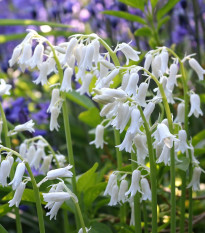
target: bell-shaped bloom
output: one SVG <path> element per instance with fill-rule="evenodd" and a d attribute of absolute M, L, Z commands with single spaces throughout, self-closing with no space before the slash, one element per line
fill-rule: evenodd
<path fill-rule="evenodd" d="M 193 170 L 192 180 L 191 181 L 188 185 L 187 188 L 193 187 L 191 188 L 195 191 L 199 191 L 200 189 L 200 178 L 202 169 L 199 167 L 195 167 Z"/>
<path fill-rule="evenodd" d="M 119 189 L 117 184 L 113 186 L 112 189 L 110 196 L 111 196 L 110 202 L 108 204 L 109 206 L 113 206 L 117 204 L 118 202 L 118 197 Z"/>
<path fill-rule="evenodd" d="M 69 178 L 73 176 L 73 174 L 70 170 L 72 167 L 72 165 L 69 165 L 64 168 L 60 168 L 52 170 L 48 172 L 46 178 L 49 180 L 51 180 L 59 178 L 65 177 Z"/>
<path fill-rule="evenodd" d="M 140 115 L 140 111 L 138 109 L 134 108 L 131 113 L 131 122 L 129 127 L 127 131 L 128 132 L 132 134 L 141 133 L 140 128 L 140 121 L 139 123 Z"/>
<path fill-rule="evenodd" d="M 44 47 L 42 44 L 43 43 L 39 43 L 35 48 L 33 56 L 27 61 L 27 65 L 32 69 L 36 67 L 36 65 L 39 69 L 43 61 L 43 57 Z"/>
<path fill-rule="evenodd" d="M 31 133 L 35 132 L 34 128 L 33 127 L 35 123 L 34 124 L 33 120 L 29 120 L 29 121 L 23 124 L 16 126 L 15 127 L 13 131 L 16 132 L 29 131 Z"/>
<path fill-rule="evenodd" d="M 144 164 L 145 158 L 146 158 L 148 154 L 148 150 L 146 142 L 147 142 L 146 137 L 146 135 L 136 135 L 133 140 L 134 143 L 136 147 L 137 151 L 137 162 L 140 164 Z"/>
<path fill-rule="evenodd" d="M 173 144 L 174 141 L 178 141 L 180 140 L 176 139 L 176 136 L 170 133 L 169 129 L 166 124 L 161 123 L 159 125 L 158 123 L 157 129 L 153 134 L 153 135 L 155 138 L 155 140 L 157 144 L 161 144 L 163 142 L 168 146 L 166 147 L 172 148 Z"/>
<path fill-rule="evenodd" d="M 51 108 L 53 107 L 61 100 L 60 95 L 60 90 L 56 88 L 55 87 L 52 91 L 51 100 L 50 104 L 47 110 L 48 114 L 49 113 L 51 112 Z"/>
<path fill-rule="evenodd" d="M 58 72 L 56 68 L 56 63 L 54 58 L 53 57 L 49 57 L 46 62 L 47 62 L 48 66 L 48 69 L 47 76 L 54 72 L 54 73 L 58 73 Z"/>
<path fill-rule="evenodd" d="M 162 151 L 157 161 L 155 162 L 158 163 L 162 163 L 162 161 L 165 165 L 166 166 L 170 165 L 169 164 L 170 158 L 170 149 L 171 148 L 167 147 L 164 143 Z"/>
<path fill-rule="evenodd" d="M 144 82 L 142 83 L 141 83 L 138 89 L 138 92 L 136 96 L 136 100 L 139 105 L 143 107 L 147 106 L 146 105 L 145 99 L 146 99 L 147 92 L 148 88 L 148 84 Z"/>
<path fill-rule="evenodd" d="M 72 81 L 73 69 L 69 67 L 67 67 L 64 72 L 64 74 L 62 84 L 60 90 L 63 91 L 67 92 L 72 90 Z M 59 94 L 56 93 L 56 99 L 58 99 L 59 98 Z M 59 89 L 55 89 L 53 90 L 57 90 Z"/>
<path fill-rule="evenodd" d="M 152 54 L 148 53 L 145 55 L 144 69 L 149 70 L 150 67 L 152 62 L 153 57 Z"/>
<path fill-rule="evenodd" d="M 198 95 L 194 93 L 195 94 L 191 94 L 190 98 L 191 108 L 189 113 L 188 116 L 189 118 L 193 113 L 195 117 L 198 118 L 200 114 L 202 117 L 203 113 L 200 107 L 200 99 L 199 95 Z"/>
<path fill-rule="evenodd" d="M 85 227 L 86 233 L 90 231 L 91 229 L 90 227 L 89 229 Z M 83 233 L 83 229 L 82 228 L 77 232 L 79 233 Z"/>
<path fill-rule="evenodd" d="M 11 185 L 12 185 L 13 190 L 16 190 L 18 186 L 19 186 L 22 181 L 23 174 L 25 173 L 25 164 L 26 163 L 22 162 L 18 164 L 16 168 L 15 174 L 13 180 L 8 184 Z"/>
<path fill-rule="evenodd" d="M 40 172 L 41 171 L 44 173 L 42 174 L 46 174 L 49 170 L 53 156 L 51 155 L 47 156 L 46 156 L 43 158 L 43 162 L 40 168 Z"/>
<path fill-rule="evenodd" d="M 94 53 L 94 47 L 93 43 L 91 43 L 87 45 L 86 48 L 85 56 L 81 65 L 80 64 L 80 69 L 83 70 L 87 70 L 85 69 L 91 70 L 92 68 L 92 64 Z"/>
<path fill-rule="evenodd" d="M 120 184 L 120 186 L 118 196 L 118 202 L 120 202 L 125 203 L 127 200 L 127 196 L 125 194 L 128 190 L 128 182 L 124 179 L 123 179 Z"/>
<path fill-rule="evenodd" d="M 19 147 L 19 154 L 24 158 L 26 158 L 27 147 L 26 143 L 21 143 Z"/>
<path fill-rule="evenodd" d="M 3 187 L 6 186 L 7 186 L 7 177 L 9 177 L 10 171 L 11 166 L 9 161 L 10 160 L 6 159 L 1 162 L 0 171 L 0 183 Z"/>
<path fill-rule="evenodd" d="M 180 130 L 179 133 L 179 140 L 177 144 L 176 145 L 176 151 L 182 151 L 180 152 L 185 153 L 189 148 L 190 150 L 190 148 L 187 143 L 187 134 L 185 130 Z"/>
<path fill-rule="evenodd" d="M 90 96 L 89 87 L 92 80 L 93 76 L 91 73 L 87 73 L 83 79 L 82 80 L 82 84 L 80 88 L 76 90 L 76 91 L 80 93 L 80 95 L 87 94 L 89 96 Z"/>
<path fill-rule="evenodd" d="M 61 112 L 59 107 L 58 106 L 54 106 L 51 108 L 51 112 L 50 125 L 50 131 L 53 131 L 54 129 L 58 131 L 59 127 L 60 127 L 57 120 L 58 120 L 58 117 L 60 113 Z"/>
<path fill-rule="evenodd" d="M 29 164 L 30 165 L 34 155 L 35 155 L 36 150 L 34 145 L 30 145 L 32 146 L 29 146 L 26 156 L 27 160 Z"/>
<path fill-rule="evenodd" d="M 75 47 L 78 43 L 77 39 L 74 37 L 72 38 L 70 38 L 72 39 L 68 42 L 65 56 L 62 62 L 62 63 L 64 66 L 67 62 L 69 58 L 73 53 Z"/>
<path fill-rule="evenodd" d="M 110 103 L 108 103 L 104 106 L 103 107 L 100 112 L 100 116 L 102 117 L 106 116 L 106 118 L 111 118 L 116 115 L 117 109 L 117 104 L 115 100 L 114 102 Z"/>
<path fill-rule="evenodd" d="M 156 55 L 152 61 L 151 67 L 152 65 L 152 71 L 153 75 L 157 78 L 159 78 L 162 73 L 161 70 L 161 59 L 160 55 Z"/>
<path fill-rule="evenodd" d="M 70 199 L 71 195 L 66 192 L 53 192 L 49 193 L 43 193 L 43 197 L 45 202 L 63 202 Z"/>
<path fill-rule="evenodd" d="M 192 58 L 189 60 L 189 64 L 193 70 L 197 73 L 199 80 L 203 80 L 203 77 L 205 73 L 205 71 L 200 65 L 197 61 L 196 59 Z"/>
<path fill-rule="evenodd" d="M 23 72 L 24 72 L 27 66 L 27 61 L 31 58 L 32 54 L 32 45 L 29 43 L 25 43 L 24 45 L 22 54 L 19 60 L 18 61 L 19 64 L 22 71 Z"/>
<path fill-rule="evenodd" d="M 161 73 L 164 74 L 166 72 L 168 65 L 169 54 L 168 53 L 166 50 L 167 49 L 163 49 L 160 55 L 161 61 Z"/>
<path fill-rule="evenodd" d="M 35 155 L 34 153 L 33 158 L 30 164 L 31 167 L 35 167 L 35 169 L 38 169 L 40 166 L 40 162 L 43 157 L 44 157 L 45 153 L 43 149 L 42 148 L 38 148 L 36 152 L 35 150 Z"/>
<path fill-rule="evenodd" d="M 86 46 L 84 44 L 80 43 L 81 44 L 77 44 L 74 49 L 73 52 L 77 62 L 78 66 L 81 64 L 85 54 L 85 48 Z"/>
<path fill-rule="evenodd" d="M 4 95 L 7 94 L 5 95 L 10 95 L 10 90 L 12 86 L 10 84 L 6 84 L 5 80 L 4 79 L 0 79 L 0 83 L 1 81 L 0 86 L 0 96 Z"/>
<path fill-rule="evenodd" d="M 47 61 L 43 62 L 42 62 L 39 67 L 40 72 L 38 78 L 34 81 L 33 82 L 38 85 L 38 84 L 42 83 L 40 84 L 43 85 L 47 84 L 47 77 L 48 69 L 48 65 Z"/>
<path fill-rule="evenodd" d="M 147 200 L 151 201 L 151 192 L 148 180 L 146 178 L 142 178 L 141 181 L 142 195 L 141 201 L 143 200 Z"/>
<path fill-rule="evenodd" d="M 178 104 L 177 109 L 177 115 L 174 121 L 174 123 L 184 123 L 185 117 L 185 106 L 184 102 L 182 102 Z"/>
<path fill-rule="evenodd" d="M 18 60 L 22 52 L 22 44 L 18 45 L 17 45 L 13 51 L 11 59 L 9 61 L 9 66 L 11 67 L 16 63 L 17 63 Z"/>
<path fill-rule="evenodd" d="M 141 53 L 135 50 L 129 45 L 125 43 L 121 43 L 123 44 L 119 44 L 119 48 L 118 50 L 122 52 L 125 55 L 126 59 L 126 65 L 130 64 L 129 63 L 129 61 L 130 59 L 134 61 L 138 61 L 139 59 L 138 53 L 139 54 Z"/>
<path fill-rule="evenodd" d="M 134 95 L 135 97 L 137 89 L 137 87 L 138 89 L 137 84 L 139 80 L 139 75 L 136 73 L 131 73 L 131 75 L 130 75 L 128 83 L 126 87 L 125 91 L 129 96 Z"/>
<path fill-rule="evenodd" d="M 97 83 L 96 88 L 98 88 L 109 87 L 112 82 L 113 79 L 118 75 L 119 71 L 120 70 L 116 68 L 114 69 L 106 76 L 100 79 L 99 80 Z"/>
<path fill-rule="evenodd" d="M 131 110 L 128 104 L 127 103 L 123 103 L 118 106 L 117 115 L 114 119 L 110 122 L 113 127 L 115 127 L 115 128 L 120 130 L 120 134 L 123 131 L 128 122 L 130 118 L 131 112 Z"/>
<path fill-rule="evenodd" d="M 104 142 L 105 143 L 106 143 L 103 138 L 104 136 L 104 127 L 103 125 L 99 125 L 96 127 L 95 136 L 95 140 L 89 143 L 91 146 L 91 144 L 95 144 L 96 148 L 100 148 L 103 149 Z"/>
<path fill-rule="evenodd" d="M 94 47 L 93 61 L 95 64 L 96 67 L 99 59 L 99 56 L 100 52 L 99 54 L 100 50 L 100 43 L 98 39 L 96 39 L 92 41 L 92 43 Z"/>
<path fill-rule="evenodd" d="M 112 191 L 112 187 L 115 185 L 117 185 L 117 175 L 114 173 L 112 173 L 109 177 L 109 178 L 104 194 L 104 196 L 109 195 L 111 195 Z"/>
<path fill-rule="evenodd" d="M 126 72 L 123 76 L 121 85 L 121 89 L 124 90 L 125 90 L 128 84 L 130 76 L 129 72 Z"/>
<path fill-rule="evenodd" d="M 125 138 L 124 139 L 121 144 L 116 146 L 117 147 L 118 147 L 120 151 L 125 150 L 127 152 L 131 153 L 132 149 L 133 140 L 135 136 L 135 134 L 131 134 L 130 132 L 126 132 Z"/>
<path fill-rule="evenodd" d="M 46 216 L 50 216 L 50 220 L 54 218 L 56 221 L 56 217 L 59 210 L 64 201 L 57 201 L 59 202 L 54 202 L 54 203 L 50 209 L 50 211 L 46 213 Z"/>
<path fill-rule="evenodd" d="M 22 196 L 26 186 L 26 183 L 22 182 L 21 181 L 17 188 L 14 195 L 13 199 L 8 202 L 9 203 L 9 207 L 11 207 L 15 205 L 17 206 L 15 207 L 19 207 L 19 204 L 21 200 Z"/>
<path fill-rule="evenodd" d="M 75 64 L 75 56 L 73 55 L 71 55 L 67 62 L 68 66 L 73 70 L 74 70 Z"/>
<path fill-rule="evenodd" d="M 192 155 L 191 163 L 195 165 L 195 166 L 199 164 L 200 162 L 196 159 L 194 151 L 194 147 L 191 145 L 190 144 L 191 157 Z M 186 156 L 189 157 L 189 156 L 188 152 Z"/>
<path fill-rule="evenodd" d="M 154 111 L 155 105 L 153 102 L 149 102 L 146 106 L 143 112 L 145 117 L 147 121 L 148 123 L 150 118 L 150 117 L 153 111 Z"/>
<path fill-rule="evenodd" d="M 129 189 L 125 194 L 127 197 L 130 193 L 132 198 L 134 196 L 136 196 L 134 195 L 138 192 L 137 191 L 141 193 L 139 182 L 141 177 L 141 172 L 138 170 L 134 170 L 132 174 L 132 176 L 131 185 Z"/>
<path fill-rule="evenodd" d="M 167 81 L 167 88 L 171 93 L 173 90 L 175 85 L 177 85 L 177 76 L 178 68 L 177 63 L 176 65 L 175 63 L 171 65 L 170 68 L 170 73 L 169 77 Z"/>

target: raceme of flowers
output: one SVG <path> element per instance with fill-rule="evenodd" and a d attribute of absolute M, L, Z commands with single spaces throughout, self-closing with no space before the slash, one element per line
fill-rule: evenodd
<path fill-rule="evenodd" d="M 118 53 L 123 53 L 126 60 L 126 65 L 132 60 L 137 64 L 140 53 L 132 48 L 129 44 L 124 43 L 118 44 L 114 50 L 111 50 L 107 44 L 99 38 L 96 34 L 86 35 L 77 34 L 70 37 L 68 42 L 61 43 L 57 45 L 53 45 L 45 38 L 39 35 L 34 30 L 29 30 L 28 34 L 25 38 L 14 50 L 11 58 L 9 62 L 10 66 L 17 64 L 23 72 L 27 69 L 31 69 L 35 68 L 39 71 L 39 75 L 34 84 L 48 85 L 52 88 L 51 100 L 47 111 L 51 114 L 50 121 L 50 130 L 59 130 L 58 117 L 61 112 L 63 102 L 62 93 L 73 90 L 73 76 L 75 82 L 79 82 L 82 85 L 76 91 L 82 95 L 85 94 L 92 97 L 95 102 L 103 105 L 99 115 L 106 118 L 96 128 L 95 139 L 89 144 L 95 144 L 97 148 L 103 148 L 104 142 L 104 130 L 110 126 L 122 133 L 126 131 L 125 136 L 121 144 L 117 146 L 120 151 L 124 150 L 129 153 L 135 153 L 137 158 L 136 164 L 147 171 L 149 178 L 149 170 L 145 165 L 149 160 L 149 156 L 147 142 L 147 137 L 145 132 L 144 121 L 140 109 L 142 110 L 143 114 L 151 129 L 152 135 L 153 146 L 156 151 L 156 163 L 160 163 L 170 167 L 170 151 L 174 145 L 175 155 L 175 162 L 180 163 L 179 154 L 183 154 L 188 157 L 188 150 L 192 150 L 192 155 L 193 177 L 188 187 L 192 187 L 195 190 L 199 190 L 199 182 L 201 171 L 203 171 L 199 166 L 199 162 L 195 157 L 191 140 L 187 139 L 186 131 L 183 128 L 185 112 L 185 105 L 183 99 L 176 98 L 174 92 L 182 75 L 179 71 L 179 62 L 177 58 L 170 55 L 168 48 L 162 47 L 149 51 L 145 56 L 144 66 L 134 65 L 129 66 L 121 66 L 113 58 L 113 53 L 116 58 Z M 141 200 L 147 200 L 151 201 L 151 193 L 148 179 L 141 175 L 140 169 L 136 169 L 132 173 L 131 186 L 124 176 L 119 179 L 119 171 L 113 172 L 109 179 L 104 195 L 110 195 L 110 206 L 129 201 L 133 213 L 133 198 L 138 191 L 141 196 Z M 162 103 L 164 97 L 167 99 L 168 103 L 172 104 L 178 101 L 177 113 L 174 113 L 174 125 L 179 127 L 178 133 L 174 134 L 170 132 L 169 124 L 167 119 L 158 120 L 151 125 L 151 116 L 156 109 L 156 105 Z M 44 200 L 48 202 L 47 206 L 50 211 L 49 214 L 51 218 L 56 217 L 57 210 L 59 209 L 63 201 L 68 200 L 70 194 L 64 194 L 63 190 L 60 184 L 52 187 L 48 194 L 44 194 Z M 40 161 L 46 156 L 43 151 L 44 145 L 36 145 L 28 145 L 26 155 L 29 161 L 29 149 L 35 151 L 36 157 L 30 160 L 30 165 L 39 168 Z M 200 98 L 192 89 L 189 93 L 191 106 L 188 117 L 194 116 L 198 118 L 202 113 L 200 106 Z M 188 62 L 189 66 L 195 71 L 201 81 L 205 71 L 191 55 L 183 58 L 182 63 Z M 59 73 L 63 72 L 62 80 L 54 85 L 49 84 L 49 76 L 53 73 Z M 150 83 L 151 79 L 157 80 L 163 89 L 165 96 L 163 94 L 159 86 L 151 90 Z M 116 77 L 121 80 L 121 84 L 117 88 L 113 88 L 114 80 Z M 45 166 L 47 171 L 51 160 L 48 159 Z M 101 43 L 108 52 L 101 52 Z M 91 88 L 91 82 L 95 79 L 95 85 Z M 32 52 L 32 48 L 35 44 L 34 52 Z M 49 180 L 49 171 L 46 177 Z M 134 224 L 132 217 L 131 224 Z"/>

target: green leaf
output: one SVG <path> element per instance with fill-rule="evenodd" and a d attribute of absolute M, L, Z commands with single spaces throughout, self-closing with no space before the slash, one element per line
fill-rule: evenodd
<path fill-rule="evenodd" d="M 205 148 L 198 148 L 194 149 L 194 155 L 196 156 L 200 155 L 204 155 L 205 153 Z"/>
<path fill-rule="evenodd" d="M 24 39 L 27 34 L 28 33 L 22 33 L 18 34 L 12 34 L 4 35 L 0 35 L 0 44 L 6 43 L 6 42 L 15 40 L 19 40 Z M 68 37 L 72 35 L 73 35 L 73 33 L 66 31 L 57 31 L 53 30 L 47 33 L 45 33 L 38 31 L 37 32 L 37 33 L 43 36 L 51 36 L 49 35 L 58 36 L 63 36 Z"/>
<path fill-rule="evenodd" d="M 194 147 L 201 141 L 205 139 L 205 130 L 203 130 L 201 131 L 192 138 L 192 144 Z"/>
<path fill-rule="evenodd" d="M 0 232 L 3 233 L 8 233 L 8 232 L 0 223 Z"/>
<path fill-rule="evenodd" d="M 95 184 L 96 180 L 96 174 L 95 172 L 98 166 L 98 163 L 95 163 L 91 169 L 90 169 L 86 172 L 80 176 L 77 182 L 77 186 L 78 192 L 84 192 L 89 188 Z"/>
<path fill-rule="evenodd" d="M 101 119 L 99 114 L 99 110 L 95 107 L 93 107 L 86 111 L 80 113 L 78 117 L 79 119 L 80 120 L 88 125 L 92 127 L 96 127 L 99 123 L 100 125 Z"/>
<path fill-rule="evenodd" d="M 72 26 L 64 24 L 58 23 L 53 22 L 41 21 L 26 19 L 0 19 L 0 25 L 3 26 L 16 26 L 20 25 L 23 26 L 34 25 L 38 26 L 47 25 L 53 27 L 69 28 L 73 27 Z"/>
<path fill-rule="evenodd" d="M 147 27 L 144 27 L 137 29 L 134 33 L 135 36 L 139 36 L 150 37 L 152 36 L 152 31 L 149 27 L 145 26 Z"/>
<path fill-rule="evenodd" d="M 134 15 L 126 12 L 120 11 L 114 11 L 110 10 L 108 11 L 104 11 L 101 13 L 108 15 L 110 15 L 121 18 L 131 21 L 140 23 L 142 24 L 146 24 L 146 21 L 144 19 L 139 16 Z"/>
<path fill-rule="evenodd" d="M 0 205 L 0 217 L 4 216 L 5 215 L 9 212 L 10 212 L 12 208 L 8 206 L 10 205 L 7 203 L 6 204 Z"/>
<path fill-rule="evenodd" d="M 153 9 L 154 9 L 158 2 L 158 0 L 151 0 L 151 4 Z"/>
<path fill-rule="evenodd" d="M 176 163 L 176 168 L 181 169 L 179 170 L 187 171 L 187 170 L 189 167 L 190 162 L 189 158 L 185 157 L 183 157 L 178 160 L 181 160 L 181 163 L 180 161 L 177 165 Z"/>
<path fill-rule="evenodd" d="M 121 2 L 127 5 L 141 10 L 144 11 L 144 0 L 133 0 L 135 1 L 131 0 L 118 0 Z"/>
<path fill-rule="evenodd" d="M 157 16 L 157 20 L 159 20 L 167 13 L 173 8 L 174 8 L 174 6 L 181 0 L 169 0 L 159 11 L 158 9 Z"/>
<path fill-rule="evenodd" d="M 97 222 L 93 222 L 91 225 L 91 229 L 90 229 L 89 233 L 112 233 L 111 229 L 106 225 L 102 223 Z"/>
<path fill-rule="evenodd" d="M 162 25 L 169 21 L 170 20 L 170 16 L 165 16 L 165 17 L 161 19 L 158 23 L 157 28 L 158 31 L 161 29 Z"/>
<path fill-rule="evenodd" d="M 92 205 L 92 204 L 95 200 L 100 194 L 100 193 L 104 191 L 107 184 L 104 182 L 102 182 L 97 184 L 93 186 L 92 186 L 85 191 L 84 200 L 85 205 L 88 207 Z"/>
<path fill-rule="evenodd" d="M 95 106 L 92 101 L 91 99 L 84 95 L 80 95 L 78 92 L 74 91 L 68 93 L 67 92 L 66 97 L 69 99 L 79 105 L 87 109 L 91 108 Z"/>

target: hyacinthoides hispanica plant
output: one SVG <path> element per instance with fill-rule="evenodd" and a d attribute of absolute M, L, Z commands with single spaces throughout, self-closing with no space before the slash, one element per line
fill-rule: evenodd
<path fill-rule="evenodd" d="M 82 94 L 92 95 L 94 101 L 103 106 L 99 115 L 106 118 L 96 128 L 95 140 L 89 144 L 95 144 L 97 148 L 102 148 L 105 142 L 103 138 L 104 130 L 109 127 L 113 127 L 115 134 L 117 165 L 117 170 L 110 175 L 104 195 L 110 195 L 109 206 L 121 205 L 121 219 L 125 224 L 127 217 L 126 209 L 122 208 L 125 203 L 129 203 L 131 211 L 130 225 L 134 225 L 134 232 L 142 232 L 141 205 L 143 206 L 144 226 L 145 232 L 158 232 L 157 191 L 160 185 L 157 175 L 160 166 L 165 166 L 169 168 L 170 172 L 171 198 L 171 214 L 170 218 L 171 232 L 176 232 L 176 204 L 175 185 L 176 167 L 184 161 L 189 161 L 189 170 L 185 169 L 182 179 L 182 187 L 180 219 L 180 231 L 185 232 L 185 191 L 186 187 L 190 189 L 189 198 L 190 205 L 189 218 L 189 232 L 192 232 L 192 190 L 199 190 L 199 181 L 201 172 L 203 171 L 194 155 L 194 150 L 188 132 L 188 118 L 192 115 L 199 117 L 202 113 L 200 106 L 200 98 L 193 90 L 189 91 L 184 66 L 187 60 L 189 65 L 197 74 L 201 81 L 205 72 L 192 55 L 180 59 L 170 48 L 162 47 L 149 51 L 145 56 L 144 67 L 137 64 L 140 53 L 135 50 L 127 43 L 118 44 L 113 51 L 107 43 L 95 34 L 87 35 L 78 34 L 71 37 L 69 41 L 56 46 L 51 44 L 47 39 L 30 30 L 23 42 L 15 48 L 10 62 L 10 67 L 17 63 L 23 72 L 26 68 L 37 68 L 40 72 L 38 78 L 34 81 L 36 84 L 49 85 L 48 75 L 54 72 L 59 74 L 59 83 L 51 85 L 52 91 L 51 103 L 47 111 L 51 113 L 50 126 L 51 131 L 59 128 L 57 119 L 62 109 L 70 166 L 52 171 L 48 171 L 48 166 L 46 166 L 48 172 L 44 179 L 38 185 L 50 179 L 65 177 L 72 177 L 73 192 L 61 181 L 58 186 L 54 185 L 48 194 L 44 194 L 44 200 L 48 202 L 47 206 L 50 210 L 49 214 L 51 218 L 55 216 L 63 201 L 71 197 L 76 204 L 76 210 L 83 232 L 87 232 L 78 203 L 79 196 L 76 192 L 76 183 L 74 157 L 73 156 L 66 98 L 66 92 L 72 91 L 72 77 L 75 73 L 75 81 L 80 81 L 82 85 L 76 91 Z M 122 150 L 131 154 L 132 170 L 126 172 L 122 168 Z M 163 106 L 166 116 L 161 113 L 159 118 L 153 123 L 153 112 L 157 112 L 157 105 Z M 178 98 L 176 90 L 176 85 L 183 83 L 184 99 Z M 126 66 L 121 66 L 117 54 L 122 52 L 126 58 Z M 150 204 L 152 208 L 152 222 L 148 225 L 147 208 Z M 23 156 L 6 147 L 1 146 L 3 150 L 18 156 L 24 160 Z M 111 86 L 116 76 L 121 82 L 115 89 Z M 90 93 L 89 87 L 92 79 L 96 79 L 95 85 Z M 177 113 L 172 112 L 172 105 L 178 101 Z M 31 147 L 34 140 L 27 141 L 27 149 Z M 107 52 L 100 54 L 100 43 Z M 125 136 L 121 144 L 120 136 L 124 131 Z M 135 61 L 136 65 L 129 65 L 129 60 Z M 190 179 L 186 181 L 186 175 L 189 171 Z M 36 46 L 33 53 L 32 48 L 34 40 Z M 49 147 L 54 157 L 55 152 Z M 16 132 L 15 127 L 10 136 Z M 189 101 L 192 107 L 189 112 Z M 35 162 L 31 162 L 30 166 L 34 166 Z M 156 85 L 154 90 L 152 80 Z M 41 155 L 38 163 L 44 157 Z M 147 226 L 151 224 L 151 231 Z M 64 195 L 63 189 L 67 191 Z"/>

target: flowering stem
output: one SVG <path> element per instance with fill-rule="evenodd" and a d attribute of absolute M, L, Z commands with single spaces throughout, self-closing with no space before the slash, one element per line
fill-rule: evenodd
<path fill-rule="evenodd" d="M 181 211 L 180 216 L 180 233 L 184 233 L 185 231 L 185 205 L 186 195 L 185 197 L 186 193 L 186 173 L 185 171 L 181 171 L 181 178 L 182 182 L 181 189 L 181 196 L 180 207 Z"/>
<path fill-rule="evenodd" d="M 7 147 L 11 147 L 11 145 L 10 138 L 6 135 L 8 135 L 8 127 L 6 118 L 1 102 L 0 104 L 0 110 L 2 118 L 3 124 L 3 128 L 4 134 L 5 144 Z M 20 218 L 19 209 L 16 207 L 14 207 L 16 218 L 16 223 L 17 233 L 22 233 L 22 227 Z M 11 171 L 11 174 L 13 177 L 14 173 L 13 168 Z"/>
<path fill-rule="evenodd" d="M 154 152 L 152 144 L 152 141 L 151 132 L 149 128 L 149 125 L 144 115 L 142 108 L 139 106 L 138 106 L 142 119 L 143 120 L 147 138 L 148 150 L 149 154 L 150 168 L 151 189 L 152 197 L 152 203 L 151 201 L 152 209 L 152 233 L 157 233 L 157 189 L 156 170 L 156 165 L 155 161 Z"/>
<path fill-rule="evenodd" d="M 135 233 L 140 233 L 142 232 L 141 225 L 141 217 L 140 200 L 140 195 L 138 191 L 134 197 L 134 211 Z M 134 162 L 132 162 L 137 160 L 136 155 L 136 153 L 132 151 L 131 153 L 132 165 L 132 170 L 133 172 L 136 168 L 137 170 L 137 164 Z"/>
<path fill-rule="evenodd" d="M 22 156 L 17 152 L 9 148 L 1 146 L 0 151 L 3 151 L 12 152 L 12 154 L 16 156 L 22 160 L 24 162 L 28 172 L 31 179 L 32 184 L 35 198 L 36 202 L 37 213 L 38 217 L 39 227 L 39 232 L 41 233 L 45 233 L 45 229 L 44 225 L 43 214 L 41 203 L 39 189 L 38 189 L 36 181 L 34 177 L 31 169 L 30 166 L 26 160 L 25 162 Z"/>
<path fill-rule="evenodd" d="M 117 165 L 117 169 L 120 170 L 122 166 L 122 154 L 118 147 L 114 147 L 116 148 Z M 115 145 L 117 145 L 115 146 L 120 145 L 120 134 L 118 130 L 114 129 L 114 133 Z"/>
<path fill-rule="evenodd" d="M 144 201 L 142 201 L 143 207 L 143 211 L 144 225 L 144 233 L 148 233 L 148 219 L 146 206 L 146 202 Z"/>

